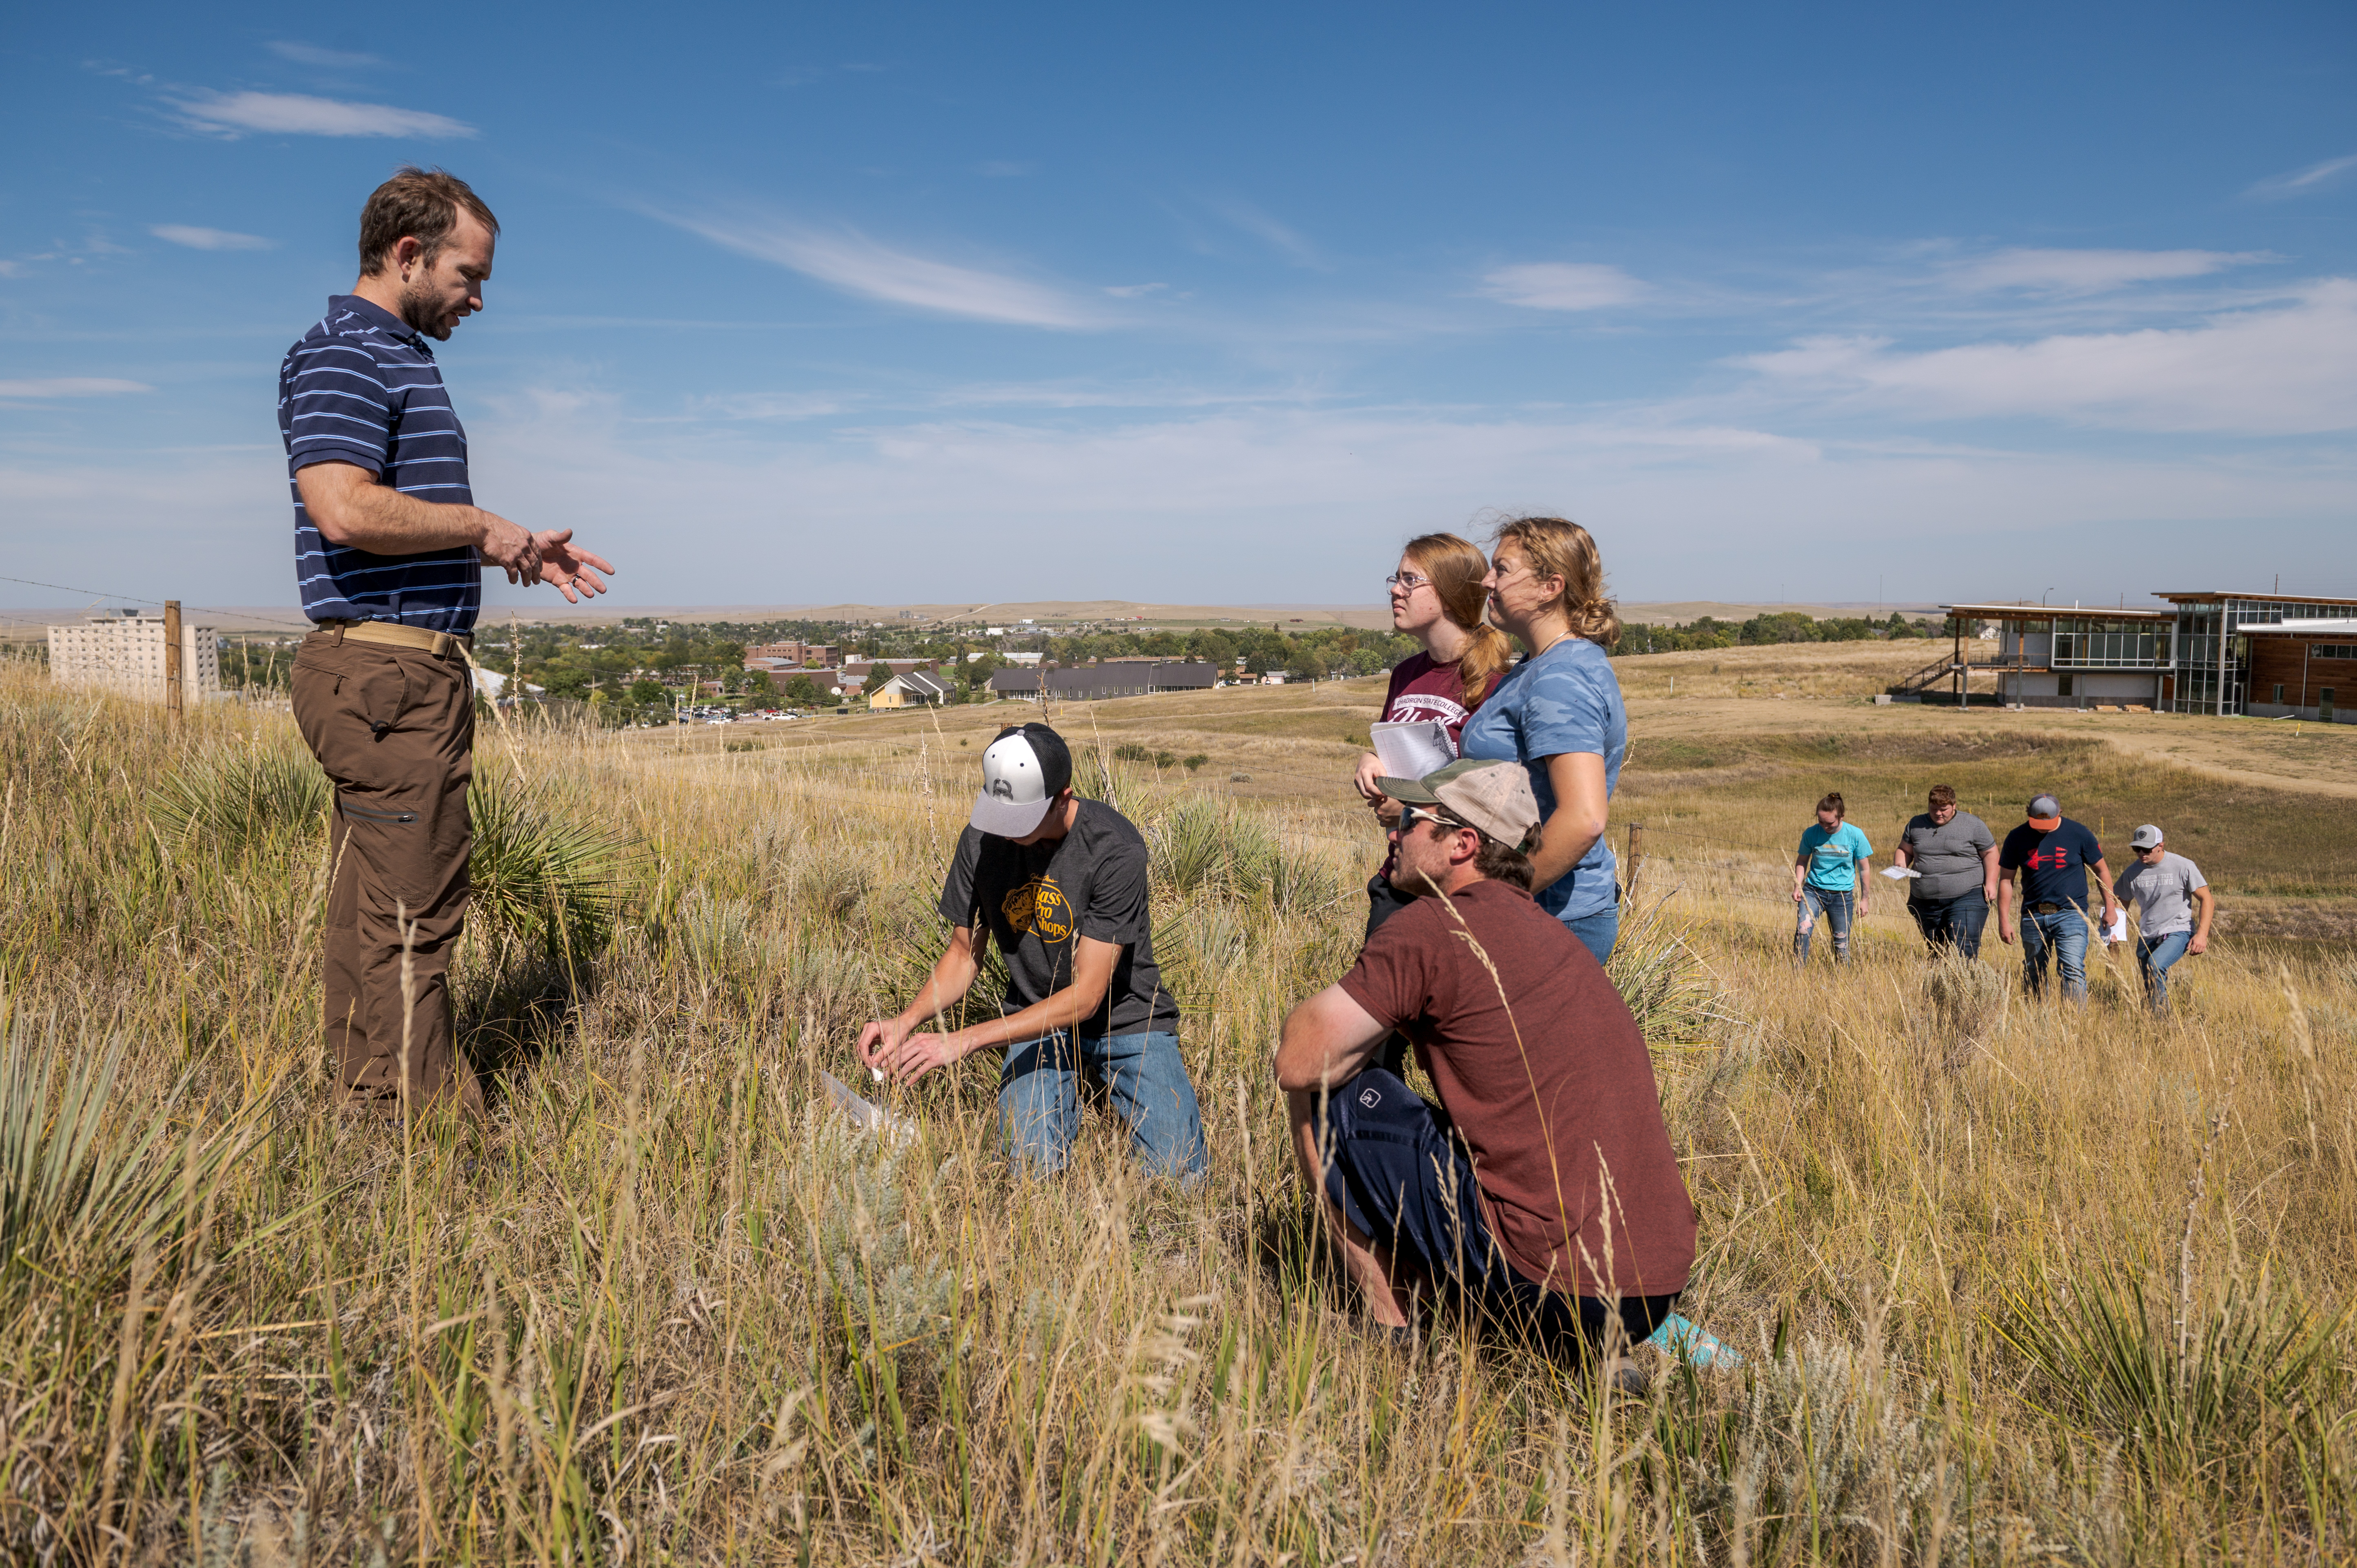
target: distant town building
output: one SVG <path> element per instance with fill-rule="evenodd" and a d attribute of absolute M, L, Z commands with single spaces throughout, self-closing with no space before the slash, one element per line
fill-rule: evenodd
<path fill-rule="evenodd" d="M 840 662 L 838 645 L 788 640 L 746 648 L 744 661 L 745 669 L 772 671 L 779 668 L 806 666 L 833 666 Z"/>
<path fill-rule="evenodd" d="M 61 683 L 101 688 L 142 700 L 160 702 L 167 700 L 166 638 L 160 614 L 93 615 L 78 623 L 48 627 L 51 678 Z M 221 692 L 216 628 L 183 618 L 180 630 L 183 703 L 202 701 Z"/>
<path fill-rule="evenodd" d="M 1890 689 L 1897 700 L 1962 706 L 1973 702 L 2017 706 L 2274 717 L 2294 715 L 2328 722 L 2357 722 L 2346 707 L 2357 670 L 2357 599 L 2213 591 L 2157 592 L 2171 609 L 2141 609 L 1986 604 L 1946 606 L 1953 646 L 1949 653 Z M 1991 628 L 1997 644 L 1995 659 L 1973 659 L 1964 649 L 1964 633 Z M 1991 690 L 1975 691 L 1974 678 L 1988 675 Z"/>
<path fill-rule="evenodd" d="M 887 710 L 918 706 L 939 706 L 951 691 L 946 683 L 925 671 L 895 675 L 866 700 L 871 710 Z"/>
<path fill-rule="evenodd" d="M 1062 668 L 1014 667 L 1001 670 L 992 676 L 987 686 L 996 695 L 1037 701 L 1044 680 L 1048 695 L 1058 701 L 1081 701 L 1211 689 L 1217 682 L 1217 666 L 1199 660 L 1159 660 L 1145 663 L 1111 661 Z"/>

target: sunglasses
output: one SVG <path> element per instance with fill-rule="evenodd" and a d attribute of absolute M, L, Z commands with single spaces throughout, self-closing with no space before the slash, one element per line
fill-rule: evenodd
<path fill-rule="evenodd" d="M 1398 830 L 1404 833 L 1412 830 L 1419 822 L 1429 822 L 1446 830 L 1452 831 L 1470 826 L 1424 806 L 1411 804 L 1403 806 Z"/>

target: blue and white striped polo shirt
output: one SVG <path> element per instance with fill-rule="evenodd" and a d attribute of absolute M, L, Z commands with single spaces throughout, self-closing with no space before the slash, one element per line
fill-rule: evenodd
<path fill-rule="evenodd" d="M 296 570 L 305 612 L 312 620 L 379 619 L 438 631 L 471 632 L 480 604 L 482 561 L 473 546 L 392 557 L 328 543 L 307 513 L 296 475 L 305 466 L 328 461 L 352 463 L 376 475 L 378 482 L 430 503 L 471 504 L 465 435 L 425 338 L 382 308 L 356 295 L 331 296 L 327 315 L 288 350 L 280 371 L 279 421 L 287 453 L 296 518 Z"/>

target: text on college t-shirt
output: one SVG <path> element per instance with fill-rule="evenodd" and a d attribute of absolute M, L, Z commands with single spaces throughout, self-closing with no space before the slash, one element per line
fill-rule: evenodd
<path fill-rule="evenodd" d="M 968 826 L 961 835 L 937 909 L 952 926 L 966 926 L 990 933 L 1006 962 L 1008 977 L 1005 1004 L 1009 1013 L 1035 1004 L 1071 984 L 1078 937 L 1122 945 L 1104 1004 L 1075 1031 L 1087 1037 L 1177 1029 L 1179 1014 L 1174 999 L 1163 989 L 1152 949 L 1146 845 L 1135 827 L 1105 803 L 1082 797 L 1073 826 L 1061 839 L 1024 845 Z"/>
<path fill-rule="evenodd" d="M 2026 822 L 2010 831 L 1999 852 L 2000 871 L 2021 871 L 2024 904 L 2050 903 L 2075 905 L 2083 914 L 2088 899 L 2086 868 L 2104 856 L 2094 835 L 2081 823 L 2064 817 L 2052 830 L 2040 830 Z"/>
<path fill-rule="evenodd" d="M 1501 677 L 1464 728 L 1459 747 L 1462 757 L 1520 762 L 1526 768 L 1543 822 L 1557 806 L 1545 759 L 1557 755 L 1591 752 L 1603 757 L 1608 801 L 1616 786 L 1627 748 L 1627 720 L 1621 693 L 1604 650 L 1583 637 L 1565 637 L 1535 658 L 1525 660 Z M 1534 894 L 1540 908 L 1568 922 L 1612 908 L 1617 901 L 1617 863 L 1606 833 L 1601 833 L 1581 859 L 1560 881 Z"/>
<path fill-rule="evenodd" d="M 1471 1158 L 1489 1230 L 1513 1268 L 1527 1279 L 1568 1294 L 1666 1294 L 1684 1288 L 1695 1256 L 1696 1218 L 1660 1111 L 1658 1087 L 1644 1041 L 1624 1002 L 1583 943 L 1517 887 L 1486 879 L 1450 896 L 1419 897 L 1380 927 L 1340 986 L 1379 1024 L 1409 1036 Z"/>
<path fill-rule="evenodd" d="M 1873 848 L 1862 830 L 1844 821 L 1831 830 L 1813 822 L 1802 834 L 1797 859 L 1807 861 L 1806 882 L 1812 886 L 1829 891 L 1852 890 L 1856 886 L 1856 863 L 1871 855 Z"/>

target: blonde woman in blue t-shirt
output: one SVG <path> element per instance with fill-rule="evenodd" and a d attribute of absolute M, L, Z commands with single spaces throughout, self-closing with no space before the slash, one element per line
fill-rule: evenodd
<path fill-rule="evenodd" d="M 1846 822 L 1844 799 L 1838 792 L 1829 792 L 1818 802 L 1816 822 L 1803 831 L 1794 868 L 1793 897 L 1797 908 L 1793 945 L 1796 964 L 1806 962 L 1814 925 L 1821 915 L 1832 929 L 1835 962 L 1848 962 L 1852 923 L 1866 917 L 1872 847 L 1863 831 Z"/>

